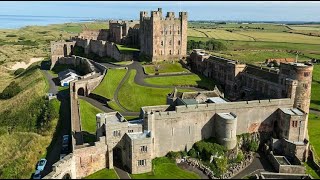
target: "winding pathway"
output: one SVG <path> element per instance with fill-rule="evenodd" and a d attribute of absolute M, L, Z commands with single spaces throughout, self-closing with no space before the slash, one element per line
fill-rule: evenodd
<path fill-rule="evenodd" d="M 127 68 L 128 70 L 124 77 L 121 81 L 117 87 L 113 98 L 118 106 L 124 111 L 120 113 L 126 116 L 137 116 L 141 113 L 139 112 L 133 112 L 129 110 L 122 106 L 118 98 L 118 95 L 121 88 L 127 80 L 129 77 L 131 69 L 132 70 L 136 70 L 136 75 L 134 79 L 134 81 L 137 85 L 154 88 L 170 88 L 181 87 L 179 86 L 166 86 L 149 84 L 144 81 L 145 78 L 158 77 L 182 76 L 185 75 L 191 75 L 194 73 L 182 73 L 172 74 L 150 75 L 146 75 L 140 62 L 134 61 L 134 62 L 128 65 L 119 65 L 111 63 L 100 63 L 105 66 L 109 69 L 123 68 Z M 96 100 L 91 97 L 80 97 L 85 100 L 94 106 L 100 109 L 105 112 L 113 112 L 116 111 L 108 107 L 104 104 Z M 183 87 L 183 89 L 188 89 L 196 91 L 202 91 L 205 89 L 193 87 Z"/>

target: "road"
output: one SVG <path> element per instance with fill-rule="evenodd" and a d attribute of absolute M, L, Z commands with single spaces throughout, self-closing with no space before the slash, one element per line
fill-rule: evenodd
<path fill-rule="evenodd" d="M 41 70 L 45 76 L 49 83 L 49 93 L 52 93 L 56 95 L 58 99 L 61 103 L 59 111 L 59 118 L 55 134 L 54 132 L 53 138 L 50 145 L 47 148 L 47 153 L 46 157 L 47 163 L 44 170 L 41 173 L 42 178 L 52 171 L 52 165 L 58 161 L 60 160 L 60 155 L 62 144 L 62 139 L 63 135 L 68 134 L 70 135 L 71 130 L 71 126 L 70 119 L 71 119 L 70 112 L 70 104 L 69 95 L 68 91 L 58 91 L 58 86 L 54 83 L 53 78 L 49 72 L 42 66 L 41 65 Z"/>
<path fill-rule="evenodd" d="M 258 170 L 264 171 L 275 172 L 274 168 L 273 167 L 268 160 L 265 154 L 261 153 L 256 153 L 253 161 L 249 166 L 240 172 L 236 175 L 231 178 L 234 179 L 240 179 L 251 174 L 252 173 L 257 171 Z"/>

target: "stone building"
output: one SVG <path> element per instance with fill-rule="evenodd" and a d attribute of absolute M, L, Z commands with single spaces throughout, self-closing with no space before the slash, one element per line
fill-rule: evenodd
<path fill-rule="evenodd" d="M 139 28 L 139 21 L 135 21 L 131 20 L 129 21 L 109 21 L 109 35 L 110 33 L 108 40 L 113 42 L 118 43 L 129 44 L 126 39 L 129 37 L 133 37 L 132 38 L 137 35 L 135 31 L 130 29 L 135 29 Z M 138 45 L 138 42 L 137 42 L 133 40 L 132 41 L 137 44 L 131 44 L 134 45 Z"/>
<path fill-rule="evenodd" d="M 147 12 L 143 11 L 140 12 L 140 49 L 141 53 L 146 55 L 150 57 L 154 61 L 173 60 L 177 60 L 186 57 L 187 43 L 187 12 L 179 12 L 179 17 L 176 18 L 174 12 L 167 12 L 166 17 L 162 17 L 162 9 L 158 7 L 158 11 L 151 11 L 151 16 L 149 17 Z"/>

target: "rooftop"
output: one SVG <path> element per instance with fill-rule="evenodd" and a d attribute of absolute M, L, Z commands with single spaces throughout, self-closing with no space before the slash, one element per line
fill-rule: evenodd
<path fill-rule="evenodd" d="M 120 113 L 116 112 L 111 112 L 113 113 L 100 113 L 95 116 L 98 118 L 100 117 L 101 119 L 101 116 L 105 118 L 105 122 L 109 124 L 115 124 L 120 123 L 126 121 L 126 120 Z"/>
<path fill-rule="evenodd" d="M 280 110 L 286 114 L 293 115 L 300 115 L 298 116 L 305 115 L 303 114 L 305 113 L 300 110 L 296 108 L 280 108 Z"/>
<path fill-rule="evenodd" d="M 127 133 L 130 138 L 133 139 L 142 139 L 150 137 L 150 132 L 144 131 L 146 132 L 141 132 Z"/>
<path fill-rule="evenodd" d="M 210 97 L 206 99 L 209 101 L 207 102 L 219 104 L 222 103 L 226 103 L 228 102 L 223 99 L 224 98 L 218 97 Z"/>
<path fill-rule="evenodd" d="M 233 114 L 231 113 L 218 113 L 216 114 L 223 118 L 229 120 L 233 120 L 237 117 Z"/>

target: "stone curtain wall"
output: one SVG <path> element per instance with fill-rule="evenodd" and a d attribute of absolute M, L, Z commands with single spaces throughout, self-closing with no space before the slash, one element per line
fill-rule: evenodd
<path fill-rule="evenodd" d="M 76 45 L 81 47 L 84 48 L 86 54 L 93 53 L 99 56 L 99 57 L 103 57 L 108 56 L 113 58 L 117 60 L 118 61 L 128 61 L 133 59 L 133 55 L 131 54 L 121 54 L 115 43 L 107 41 L 99 40 L 90 40 L 77 38 L 73 38 L 74 41 L 76 41 Z"/>

